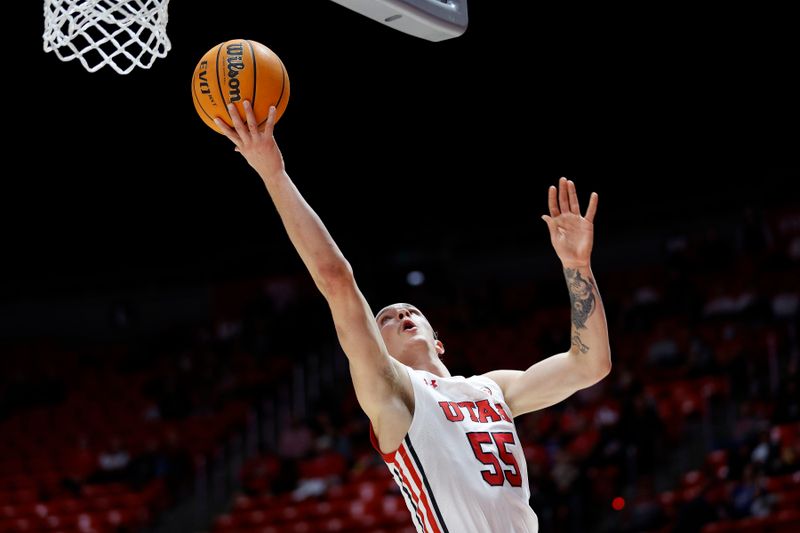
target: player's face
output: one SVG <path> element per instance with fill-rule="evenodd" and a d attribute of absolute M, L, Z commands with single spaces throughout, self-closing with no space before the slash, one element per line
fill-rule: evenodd
<path fill-rule="evenodd" d="M 380 311 L 376 316 L 377 324 L 387 348 L 391 354 L 400 354 L 407 343 L 415 341 L 423 341 L 431 344 L 435 342 L 434 333 L 430 323 L 418 309 L 410 304 L 400 303 L 388 306 Z"/>

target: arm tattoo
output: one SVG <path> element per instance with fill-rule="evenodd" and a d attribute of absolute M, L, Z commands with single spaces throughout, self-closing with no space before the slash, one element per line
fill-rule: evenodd
<path fill-rule="evenodd" d="M 594 284 L 591 278 L 587 279 L 583 278 L 577 269 L 564 268 L 564 271 L 567 281 L 571 305 L 571 314 L 572 322 L 576 329 L 585 329 L 587 320 L 595 308 L 595 297 Z"/>
<path fill-rule="evenodd" d="M 576 347 L 581 353 L 586 353 L 589 349 L 589 347 L 583 343 L 579 335 L 577 334 L 576 334 L 572 336 L 572 345 Z"/>

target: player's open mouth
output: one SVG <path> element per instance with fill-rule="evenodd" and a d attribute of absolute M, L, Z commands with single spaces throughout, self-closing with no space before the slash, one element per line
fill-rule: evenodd
<path fill-rule="evenodd" d="M 402 324 L 401 329 L 403 332 L 410 331 L 415 331 L 418 329 L 417 328 L 413 321 L 409 320 L 404 320 Z"/>

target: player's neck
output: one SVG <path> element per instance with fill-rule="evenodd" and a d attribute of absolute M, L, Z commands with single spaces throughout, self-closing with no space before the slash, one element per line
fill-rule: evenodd
<path fill-rule="evenodd" d="M 429 357 L 427 359 L 421 360 L 410 366 L 416 370 L 420 370 L 425 371 L 443 378 L 452 376 L 449 371 L 439 358 L 437 353 L 435 354 L 435 358 Z"/>
<path fill-rule="evenodd" d="M 450 372 L 442 362 L 436 346 L 420 340 L 417 342 L 410 342 L 405 344 L 400 352 L 393 355 L 404 364 L 416 370 L 426 371 L 443 378 L 451 376 Z"/>

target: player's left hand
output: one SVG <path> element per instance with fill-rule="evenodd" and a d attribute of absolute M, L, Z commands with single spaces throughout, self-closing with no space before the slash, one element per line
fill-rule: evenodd
<path fill-rule="evenodd" d="M 551 242 L 560 260 L 565 268 L 575 268 L 589 266 L 593 242 L 593 221 L 597 207 L 598 197 L 597 193 L 592 192 L 585 215 L 581 217 L 579 204 L 575 186 L 573 182 L 563 177 L 559 179 L 558 191 L 555 186 L 550 186 L 548 193 L 549 216 L 544 214 L 542 218 L 547 224 L 550 232 Z"/>

